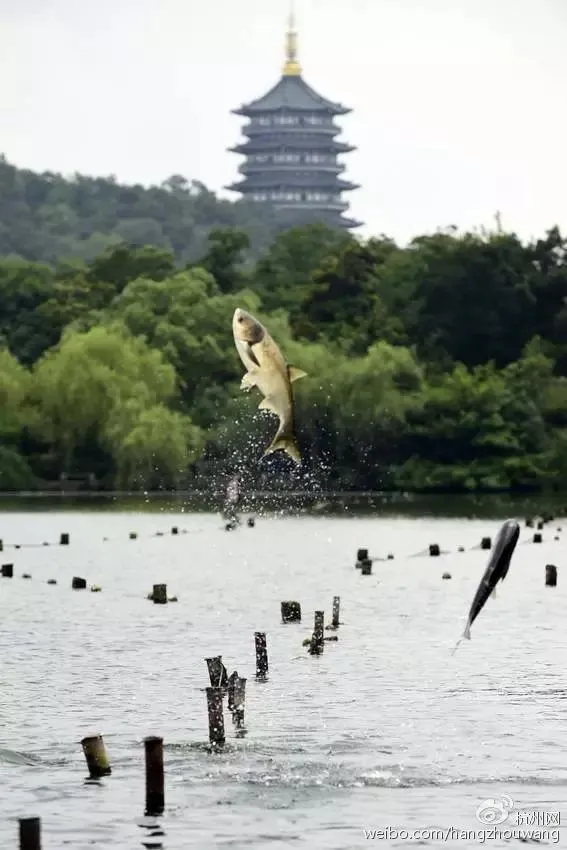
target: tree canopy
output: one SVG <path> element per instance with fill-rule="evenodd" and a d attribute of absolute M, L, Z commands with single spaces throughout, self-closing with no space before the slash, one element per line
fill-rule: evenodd
<path fill-rule="evenodd" d="M 254 487 L 310 486 L 314 481 L 333 488 L 429 490 L 533 489 L 564 486 L 567 474 L 567 244 L 557 227 L 525 244 L 514 233 L 459 233 L 449 230 L 418 237 L 403 248 L 384 235 L 364 240 L 317 224 L 279 232 L 247 207 L 218 200 L 208 190 L 175 177 L 156 190 L 120 186 L 113 180 L 25 173 L 0 160 L 0 421 L 0 489 L 27 488 L 69 477 L 93 479 L 103 488 L 214 486 L 219 477 L 238 469 Z M 278 423 L 258 410 L 259 396 L 240 392 L 241 365 L 232 340 L 231 320 L 235 307 L 243 307 L 263 321 L 289 361 L 309 374 L 294 386 L 298 437 L 305 462 L 299 471 L 283 456 L 261 457 Z"/>

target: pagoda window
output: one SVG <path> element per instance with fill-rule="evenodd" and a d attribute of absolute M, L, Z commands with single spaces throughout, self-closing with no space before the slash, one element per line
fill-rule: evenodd
<path fill-rule="evenodd" d="M 316 192 L 306 192 L 306 200 L 315 202 L 318 201 L 326 201 L 330 199 L 328 193 Z"/>
<path fill-rule="evenodd" d="M 316 126 L 329 125 L 330 121 L 328 117 L 315 114 L 313 115 L 308 115 L 303 118 L 303 123 L 307 125 Z"/>
<path fill-rule="evenodd" d="M 251 194 L 251 199 L 254 201 L 266 201 L 267 199 L 267 193 L 263 192 L 255 192 Z"/>
<path fill-rule="evenodd" d="M 274 154 L 273 159 L 274 163 L 298 163 L 300 160 L 300 155 L 296 154 L 286 153 L 281 154 Z"/>
<path fill-rule="evenodd" d="M 305 163 L 326 163 L 332 161 L 332 157 L 324 154 L 314 153 L 306 153 L 305 156 Z"/>
<path fill-rule="evenodd" d="M 271 126 L 271 118 L 268 116 L 259 116 L 251 119 L 251 125 L 262 126 Z"/>
<path fill-rule="evenodd" d="M 299 124 L 299 119 L 297 116 L 285 115 L 277 115 L 274 119 L 274 123 L 278 125 L 283 125 L 294 126 Z"/>

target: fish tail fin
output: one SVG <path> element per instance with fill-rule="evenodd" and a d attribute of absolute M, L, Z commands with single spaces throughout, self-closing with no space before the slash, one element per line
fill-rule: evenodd
<path fill-rule="evenodd" d="M 470 628 L 470 624 L 467 624 L 463 633 L 462 639 L 463 638 L 464 639 L 471 640 Z"/>
<path fill-rule="evenodd" d="M 462 638 L 460 638 L 457 642 L 454 648 L 451 653 L 451 655 L 454 655 L 456 652 L 462 640 Z"/>
<path fill-rule="evenodd" d="M 302 462 L 301 454 L 294 435 L 284 434 L 276 434 L 275 438 L 265 451 L 264 456 L 271 454 L 279 450 L 281 450 L 288 454 L 297 464 L 301 464 Z"/>

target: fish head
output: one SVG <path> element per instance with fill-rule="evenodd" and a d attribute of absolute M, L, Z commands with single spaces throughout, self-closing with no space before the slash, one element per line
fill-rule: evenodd
<path fill-rule="evenodd" d="M 264 339 L 266 331 L 260 322 L 247 312 L 238 307 L 234 312 L 232 325 L 235 342 L 246 343 L 250 346 L 260 343 Z"/>

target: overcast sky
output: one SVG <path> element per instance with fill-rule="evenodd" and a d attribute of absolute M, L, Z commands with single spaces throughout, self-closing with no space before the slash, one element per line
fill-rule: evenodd
<path fill-rule="evenodd" d="M 366 222 L 361 234 L 386 233 L 401 241 L 452 224 L 465 228 L 494 225 L 494 212 L 501 211 L 503 226 L 530 238 L 556 223 L 567 231 L 567 0 L 296 0 L 300 58 L 306 81 L 326 97 L 352 107 L 354 113 L 341 119 L 344 139 L 358 147 L 347 157 L 347 177 L 363 187 L 349 194 L 352 215 Z M 158 183 L 176 172 L 218 190 L 235 178 L 239 157 L 224 150 L 239 139 L 242 120 L 229 110 L 266 92 L 281 74 L 288 0 L 25 0 L 0 0 L 0 149 L 14 164 L 34 169 L 116 176 L 120 181 Z"/>

